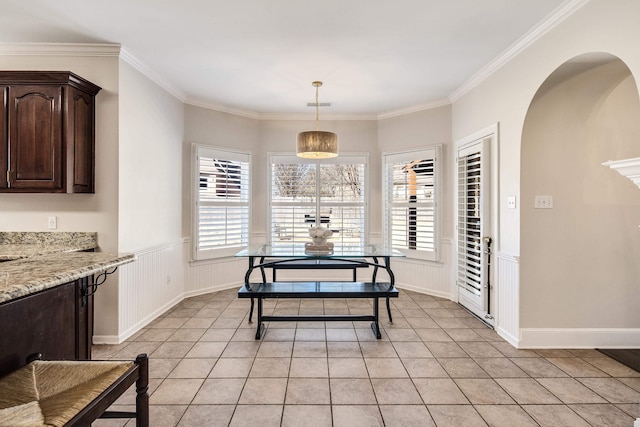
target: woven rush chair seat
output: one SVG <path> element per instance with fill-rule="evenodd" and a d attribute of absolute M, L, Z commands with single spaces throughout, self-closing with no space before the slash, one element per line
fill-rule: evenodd
<path fill-rule="evenodd" d="M 148 419 L 148 398 L 147 391 L 148 371 L 146 355 L 140 355 L 136 361 L 53 361 L 35 360 L 0 379 L 0 426 L 18 427 L 23 426 L 43 426 L 88 425 L 97 418 L 135 381 L 138 393 L 136 413 L 117 413 L 116 417 L 138 417 L 138 425 L 145 425 L 136 414 L 140 411 L 139 404 L 146 405 L 145 412 Z M 142 361 L 144 373 L 139 370 Z"/>

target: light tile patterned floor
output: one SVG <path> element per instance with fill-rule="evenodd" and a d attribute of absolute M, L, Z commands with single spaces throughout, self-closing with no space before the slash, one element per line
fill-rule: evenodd
<path fill-rule="evenodd" d="M 345 426 L 453 426 L 631 426 L 640 415 L 640 374 L 593 350 L 517 350 L 456 304 L 443 299 L 402 290 L 397 300 L 392 300 L 394 321 L 391 325 L 383 314 L 383 338 L 376 341 L 367 322 L 274 322 L 268 325 L 266 335 L 259 341 L 254 340 L 255 326 L 247 321 L 249 300 L 238 300 L 235 289 L 186 299 L 121 345 L 93 347 L 93 359 L 132 358 L 144 351 L 150 355 L 151 426 L 170 426 Z M 265 307 L 278 314 L 371 313 L 370 301 L 359 300 L 266 300 Z M 113 408 L 131 408 L 134 396 L 130 389 Z M 123 426 L 127 420 L 99 420 L 94 426 Z"/>

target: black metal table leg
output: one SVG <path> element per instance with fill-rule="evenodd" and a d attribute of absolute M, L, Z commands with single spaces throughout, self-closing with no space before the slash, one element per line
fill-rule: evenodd
<path fill-rule="evenodd" d="M 263 313 L 263 299 L 259 297 L 258 296 L 257 323 L 257 327 L 256 332 L 255 339 L 259 339 L 261 338 L 264 327 L 264 325 L 262 321 Z"/>

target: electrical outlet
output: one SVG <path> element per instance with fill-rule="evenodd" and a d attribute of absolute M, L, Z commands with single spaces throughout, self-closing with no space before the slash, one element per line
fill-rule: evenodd
<path fill-rule="evenodd" d="M 48 219 L 48 229 L 57 229 L 57 217 L 55 216 L 49 216 Z"/>
<path fill-rule="evenodd" d="M 553 196 L 535 196 L 534 208 L 537 209 L 552 209 L 553 207 Z"/>
<path fill-rule="evenodd" d="M 516 207 L 516 196 L 512 196 L 507 196 L 507 208 L 511 209 L 515 209 Z"/>

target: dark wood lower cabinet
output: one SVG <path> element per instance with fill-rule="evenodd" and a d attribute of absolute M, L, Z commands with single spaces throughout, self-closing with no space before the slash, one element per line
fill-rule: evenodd
<path fill-rule="evenodd" d="M 91 358 L 91 346 L 93 330 L 93 296 L 83 298 L 83 284 L 89 284 L 93 277 L 89 277 L 65 284 L 22 298 L 0 304 L 0 377 L 26 364 L 26 356 L 35 353 L 42 353 L 46 360 L 86 360 Z"/>

